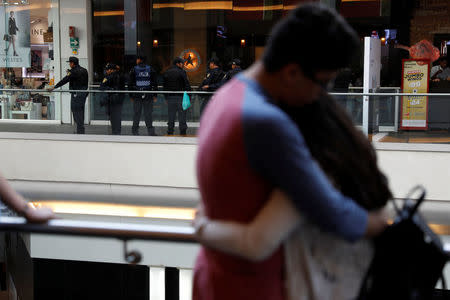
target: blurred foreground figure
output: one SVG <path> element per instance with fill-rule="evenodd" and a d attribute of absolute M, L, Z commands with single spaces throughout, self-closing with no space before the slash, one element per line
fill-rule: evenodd
<path fill-rule="evenodd" d="M 381 199 L 375 207 L 365 206 L 338 192 L 312 157 L 304 136 L 292 116 L 293 112 L 315 102 L 325 91 L 336 75 L 337 70 L 348 65 L 358 44 L 358 38 L 346 21 L 332 10 L 320 4 L 306 4 L 296 8 L 274 28 L 262 59 L 217 92 L 204 112 L 199 132 L 199 146 L 197 164 L 197 174 L 204 209 L 194 223 L 198 240 L 206 245 L 201 250 L 196 263 L 193 294 L 195 299 L 288 299 L 285 287 L 284 261 L 280 244 L 300 225 L 300 214 L 321 230 L 351 242 L 380 233 L 386 226 L 386 217 L 380 209 L 368 214 L 367 209 L 382 207 L 387 199 Z M 329 42 L 336 46 L 331 53 L 319 46 Z M 311 43 L 306 44 L 295 38 L 300 36 Z"/>

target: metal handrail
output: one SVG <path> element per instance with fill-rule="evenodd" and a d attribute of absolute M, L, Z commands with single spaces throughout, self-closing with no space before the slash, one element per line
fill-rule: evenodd
<path fill-rule="evenodd" d="M 24 218 L 16 217 L 0 217 L 0 231 L 7 232 L 15 232 L 45 234 L 108 238 L 115 238 L 124 241 L 124 258 L 128 263 L 135 264 L 139 263 L 142 259 L 141 253 L 137 251 L 129 251 L 127 248 L 127 242 L 131 240 L 144 240 L 174 242 L 191 243 L 198 243 L 194 236 L 194 228 L 190 227 L 152 225 L 117 223 L 55 219 L 43 224 L 37 224 L 27 223 Z M 450 256 L 450 243 L 446 243 L 443 247 L 445 252 Z"/>
<path fill-rule="evenodd" d="M 106 93 L 141 94 L 184 94 L 184 91 L 149 91 L 127 90 L 65 90 L 67 89 L 61 90 L 55 89 L 50 93 Z M 330 92 L 329 95 L 340 96 L 381 96 L 398 96 L 437 97 L 450 97 L 450 93 L 338 93 Z M 49 93 L 48 91 L 40 89 L 0 89 L 0 92 L 19 92 L 42 93 Z M 186 93 L 191 94 L 209 95 L 214 94 L 214 92 L 198 91 L 186 91 Z"/>
<path fill-rule="evenodd" d="M 38 89 L 0 89 L 0 92 L 14 92 L 45 93 L 107 93 L 140 94 L 184 94 L 185 91 L 149 91 L 129 90 L 94 90 L 90 89 L 86 90 L 74 90 L 60 89 L 56 89 L 50 92 L 48 90 Z M 214 92 L 202 91 L 186 91 L 189 94 L 202 94 L 207 95 L 214 94 Z"/>
<path fill-rule="evenodd" d="M 331 91 L 330 95 L 339 96 L 362 96 L 360 97 L 366 96 L 370 97 L 375 96 L 403 96 L 430 97 L 449 97 L 450 93 L 399 93 L 348 93 L 332 93 Z"/>
<path fill-rule="evenodd" d="M 379 90 L 401 90 L 401 87 L 378 87 L 380 88 L 376 88 Z M 350 87 L 347 89 L 352 90 L 363 90 L 364 87 Z"/>
<path fill-rule="evenodd" d="M 36 233 L 41 234 L 64 235 L 110 238 L 115 238 L 126 241 L 131 240 L 145 240 L 178 242 L 197 243 L 194 233 L 194 228 L 190 226 L 171 226 L 144 224 L 122 223 L 87 221 L 59 219 L 54 219 L 42 224 L 28 223 L 25 218 L 19 217 L 0 217 L 0 231 L 13 232 Z M 445 249 L 450 252 L 450 243 L 445 243 Z"/>
<path fill-rule="evenodd" d="M 195 243 L 194 230 L 192 227 L 135 224 L 123 223 L 99 222 L 71 220 L 55 219 L 43 224 L 38 224 L 28 223 L 24 218 L 16 217 L 0 217 L 0 231 L 47 234 L 62 235 L 115 238 L 126 241 L 131 240 L 154 240 L 159 241 L 182 242 Z"/>
<path fill-rule="evenodd" d="M 89 88 L 99 88 L 100 86 L 100 84 L 91 84 L 90 83 Z M 201 87 L 197 85 L 196 85 L 191 85 L 192 90 L 193 89 L 197 89 Z M 163 89 L 163 86 L 162 85 L 158 85 L 158 89 Z M 125 85 L 125 87 L 128 87 L 128 85 Z"/>

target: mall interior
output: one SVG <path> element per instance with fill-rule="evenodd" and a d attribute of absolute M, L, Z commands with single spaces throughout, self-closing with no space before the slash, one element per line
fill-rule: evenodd
<path fill-rule="evenodd" d="M 232 70 L 232 60 L 239 59 L 244 70 L 261 58 L 272 27 L 303 0 L 295 0 L 22 0 L 1 0 L 0 5 L 2 46 L 0 52 L 0 171 L 17 191 L 37 207 L 51 207 L 59 218 L 45 225 L 30 226 L 4 206 L 0 212 L 0 299 L 113 299 L 192 300 L 193 267 L 200 246 L 193 237 L 191 223 L 200 200 L 196 172 L 197 132 L 200 126 L 202 106 L 215 92 L 201 89 L 212 58 L 220 60 L 219 67 L 225 72 Z M 356 126 L 369 138 L 377 154 L 379 167 L 386 175 L 395 200 L 402 201 L 413 186 L 420 184 L 427 189 L 426 200 L 420 209 L 430 226 L 440 237 L 446 250 L 450 251 L 450 193 L 447 189 L 450 163 L 450 71 L 446 65 L 439 74 L 449 74 L 437 81 L 431 70 L 446 58 L 450 39 L 450 0 L 319 0 L 339 12 L 355 29 L 362 41 L 351 65 L 339 72 L 330 93 L 346 110 Z M 140 55 L 153 70 L 157 86 L 152 113 L 156 136 L 135 136 L 132 128 L 134 107 L 127 84 L 123 84 L 123 105 L 121 113 L 122 135 L 113 135 L 110 120 L 101 100 L 105 93 L 102 89 L 107 64 L 114 63 L 126 82 Z M 186 110 L 187 134 L 178 131 L 179 122 L 175 123 L 175 135 L 168 135 L 168 105 L 162 77 L 177 56 L 184 59 L 184 68 L 192 90 L 187 92 L 191 106 Z M 70 73 L 69 57 L 76 57 L 88 74 L 88 87 L 84 116 L 85 135 L 75 134 L 75 123 L 71 110 L 71 94 L 68 85 L 51 91 L 58 82 Z M 416 50 L 426 46 L 435 51 L 433 59 L 424 60 L 416 57 Z M 450 299 L 450 291 L 438 286 L 436 299 Z M 418 69 L 421 81 L 411 84 L 409 76 Z M 144 116 L 138 120 L 141 134 L 145 132 Z M 445 279 L 450 280 L 450 267 L 444 270 Z M 333 51 L 332 43 L 319 46 Z M 311 42 L 304 39 L 305 48 Z"/>

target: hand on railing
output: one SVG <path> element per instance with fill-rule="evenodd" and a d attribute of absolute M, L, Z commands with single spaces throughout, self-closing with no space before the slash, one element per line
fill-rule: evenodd
<path fill-rule="evenodd" d="M 48 208 L 37 208 L 31 203 L 24 199 L 22 195 L 18 193 L 12 188 L 7 179 L 0 174 L 0 194 L 2 202 L 7 206 L 13 211 L 20 215 L 25 217 L 29 223 L 43 223 L 55 217 L 52 211 Z"/>
<path fill-rule="evenodd" d="M 199 204 L 195 213 L 195 217 L 192 221 L 192 225 L 194 229 L 194 234 L 195 238 L 199 241 L 201 240 L 201 233 L 203 229 L 208 222 L 209 220 L 207 216 L 205 214 L 204 209 L 202 204 Z"/>
<path fill-rule="evenodd" d="M 26 218 L 27 222 L 32 223 L 44 223 L 50 220 L 55 218 L 55 216 L 52 210 L 51 209 L 46 207 L 36 208 L 31 204 L 29 203 L 28 202 L 21 214 L 22 215 Z"/>

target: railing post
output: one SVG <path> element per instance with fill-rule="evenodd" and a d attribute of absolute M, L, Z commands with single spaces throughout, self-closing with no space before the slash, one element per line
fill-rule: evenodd
<path fill-rule="evenodd" d="M 179 269 L 179 299 L 182 300 L 190 300 L 192 299 L 192 295 L 193 275 L 193 271 L 188 269 Z"/>
<path fill-rule="evenodd" d="M 369 101 L 370 97 L 368 96 L 363 96 L 363 108 L 362 115 L 362 128 L 365 135 L 367 136 L 369 131 Z"/>
<path fill-rule="evenodd" d="M 398 132 L 399 113 L 399 96 L 397 95 L 395 97 L 395 108 L 394 125 L 394 131 L 397 132 Z M 400 93 L 400 90 L 398 89 L 396 89 L 396 92 L 397 94 Z"/>
<path fill-rule="evenodd" d="M 150 291 L 149 296 L 150 294 L 150 300 L 165 300 L 165 268 L 163 267 L 150 267 L 150 274 L 149 278 L 150 280 L 149 287 Z"/>

